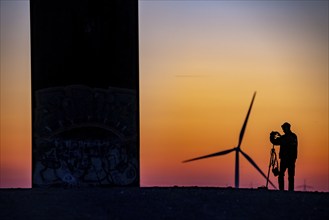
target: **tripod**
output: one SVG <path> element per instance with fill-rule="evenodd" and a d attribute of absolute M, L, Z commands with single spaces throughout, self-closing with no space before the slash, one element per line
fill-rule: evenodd
<path fill-rule="evenodd" d="M 277 157 L 274 146 L 273 144 L 271 151 L 270 152 L 270 159 L 268 171 L 267 177 L 266 188 L 268 188 L 268 183 L 269 181 L 270 169 L 272 165 L 272 170 L 275 170 L 273 169 L 278 168 L 278 162 Z M 276 173 L 273 174 L 276 176 Z"/>

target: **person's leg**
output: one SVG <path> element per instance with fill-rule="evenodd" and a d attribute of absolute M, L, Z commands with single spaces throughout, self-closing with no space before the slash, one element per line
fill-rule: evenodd
<path fill-rule="evenodd" d="M 294 184 L 295 168 L 295 161 L 291 161 L 289 164 L 288 169 L 288 183 L 289 181 L 288 185 L 289 183 L 288 187 L 289 191 L 294 191 Z"/>
<path fill-rule="evenodd" d="M 284 160 L 283 162 L 281 159 L 280 163 L 280 167 L 279 174 L 278 178 L 279 190 L 284 190 L 284 178 L 285 172 L 287 168 L 287 166 Z"/>

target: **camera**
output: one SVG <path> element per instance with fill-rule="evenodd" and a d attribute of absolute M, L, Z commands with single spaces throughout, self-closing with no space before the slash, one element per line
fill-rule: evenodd
<path fill-rule="evenodd" d="M 276 131 L 272 131 L 270 134 L 270 136 L 274 138 L 275 139 L 276 139 L 282 135 L 280 133 Z"/>

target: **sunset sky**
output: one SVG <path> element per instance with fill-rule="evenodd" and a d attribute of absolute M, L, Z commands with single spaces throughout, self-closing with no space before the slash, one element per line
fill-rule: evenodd
<path fill-rule="evenodd" d="M 328 92 L 328 1 L 160 1 L 140 0 L 139 5 L 140 142 L 140 164 L 141 186 L 234 186 L 235 153 L 222 156 L 182 164 L 184 160 L 236 147 L 242 125 L 247 113 L 253 93 L 257 91 L 255 100 L 241 147 L 257 164 L 267 174 L 271 145 L 269 141 L 269 133 L 274 130 L 282 133 L 280 125 L 286 121 L 291 123 L 293 132 L 297 134 L 299 142 L 299 151 L 296 167 L 295 190 L 303 190 L 304 180 L 311 188 L 307 190 L 329 191 Z M 29 1 L 1 1 L 1 131 L 0 168 L 0 187 L 31 187 L 31 103 L 29 9 Z M 267 181 L 240 155 L 240 187 L 245 188 L 264 186 Z M 276 184 L 276 180 L 271 173 L 271 180 Z"/>
<path fill-rule="evenodd" d="M 0 19 L 1 24 L 0 37 L 0 74 L 1 95 L 0 104 L 0 119 L 1 123 L 0 136 L 1 141 L 0 150 L 0 187 L 31 187 L 31 77 L 30 50 L 30 42 L 29 1 L 5 1 L 1 0 Z"/>
<path fill-rule="evenodd" d="M 223 156 L 186 163 L 180 161 L 232 148 L 237 146 L 239 134 L 254 91 L 257 93 L 241 148 L 267 173 L 272 145 L 269 141 L 269 134 L 273 129 L 282 133 L 281 126 L 285 121 L 290 122 L 299 139 L 299 153 L 296 165 L 296 189 L 305 182 L 315 190 L 328 191 L 328 7 L 328 2 L 287 1 L 231 1 L 140 1 L 139 9 L 140 97 L 141 163 L 141 186 L 234 186 L 235 153 Z M 240 155 L 240 187 L 244 188 L 264 186 L 267 181 Z M 277 184 L 271 173 L 271 180 Z"/>

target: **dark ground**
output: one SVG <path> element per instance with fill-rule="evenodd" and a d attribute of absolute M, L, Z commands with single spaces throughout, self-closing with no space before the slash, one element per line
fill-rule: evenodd
<path fill-rule="evenodd" d="M 0 220 L 15 219 L 292 219 L 329 219 L 329 193 L 317 192 L 294 192 L 259 189 L 244 189 L 189 187 L 161 188 L 163 187 L 141 188 L 82 188 L 66 189 L 62 188 L 52 189 L 0 189 Z"/>

